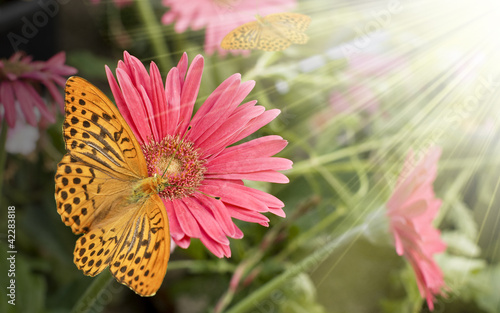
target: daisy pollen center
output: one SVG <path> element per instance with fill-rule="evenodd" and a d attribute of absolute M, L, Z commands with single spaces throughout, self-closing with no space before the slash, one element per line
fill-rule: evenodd
<path fill-rule="evenodd" d="M 205 160 L 201 159 L 198 150 L 193 148 L 193 143 L 185 140 L 181 140 L 178 136 L 168 136 L 159 142 L 151 140 L 148 144 L 141 146 L 147 163 L 149 177 L 156 175 L 164 177 L 167 183 L 164 189 L 159 193 L 160 197 L 172 200 L 185 197 L 195 192 L 203 180 L 206 167 L 204 166 Z"/>

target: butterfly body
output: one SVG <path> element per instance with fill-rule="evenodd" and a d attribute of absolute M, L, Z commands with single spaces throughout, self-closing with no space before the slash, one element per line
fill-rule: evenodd
<path fill-rule="evenodd" d="M 58 165 L 55 177 L 57 210 L 62 220 L 76 234 L 83 234 L 77 241 L 74 252 L 74 264 L 87 275 L 95 276 L 108 267 L 114 277 L 140 295 L 145 296 L 154 295 L 160 286 L 165 275 L 170 254 L 170 237 L 168 219 L 164 205 L 158 194 L 165 188 L 166 180 L 159 176 L 149 177 L 146 161 L 140 146 L 132 131 L 117 109 L 101 91 L 84 79 L 77 77 L 72 77 L 67 80 L 65 91 L 65 107 L 66 115 L 63 125 L 63 132 L 67 153 Z"/>
<path fill-rule="evenodd" d="M 280 51 L 286 49 L 292 44 L 305 44 L 309 38 L 304 32 L 307 28 L 310 22 L 310 17 L 297 13 L 277 13 L 262 17 L 257 15 L 256 20 L 242 25 L 238 27 L 225 36 L 221 43 L 222 49 L 234 49 L 238 50 L 257 49 L 267 51 Z"/>
<path fill-rule="evenodd" d="M 152 195 L 158 194 L 166 188 L 164 187 L 168 184 L 167 180 L 159 176 L 155 175 L 156 176 L 145 178 L 137 182 L 133 188 L 133 190 L 128 200 L 131 203 L 136 203 L 143 199 L 144 199 Z"/>

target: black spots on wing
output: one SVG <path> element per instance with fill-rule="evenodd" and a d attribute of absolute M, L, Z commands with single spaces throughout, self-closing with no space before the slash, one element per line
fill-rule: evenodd
<path fill-rule="evenodd" d="M 79 123 L 79 119 L 75 116 L 73 116 L 70 120 L 70 122 L 74 125 L 78 124 Z"/>
<path fill-rule="evenodd" d="M 74 222 L 77 226 L 80 226 L 80 220 L 79 216 L 73 216 L 72 218 Z"/>
<path fill-rule="evenodd" d="M 84 99 L 79 99 L 79 104 L 83 106 L 87 104 L 86 103 Z"/>
<path fill-rule="evenodd" d="M 110 117 L 107 113 L 103 113 L 102 117 L 108 122 L 112 119 L 111 116 Z"/>
<path fill-rule="evenodd" d="M 91 117 L 91 121 L 95 124 L 97 124 L 99 120 L 99 116 L 95 113 L 92 113 Z"/>

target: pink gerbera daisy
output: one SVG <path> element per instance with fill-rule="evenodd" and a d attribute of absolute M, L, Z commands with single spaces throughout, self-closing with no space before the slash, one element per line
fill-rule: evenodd
<path fill-rule="evenodd" d="M 272 157 L 286 146 L 287 142 L 280 137 L 274 135 L 262 137 L 241 144 L 228 147 L 251 134 L 274 119 L 281 112 L 276 109 L 267 111 L 253 100 L 239 105 L 254 87 L 254 81 L 241 83 L 240 74 L 234 74 L 224 81 L 206 100 L 193 117 L 192 115 L 202 76 L 204 60 L 200 55 L 196 56 L 189 68 L 187 54 L 183 55 L 177 67 L 172 68 L 167 76 L 165 88 L 156 64 L 151 61 L 149 73 L 138 59 L 124 52 L 124 62 L 120 61 L 116 70 L 118 85 L 110 69 L 106 67 L 107 76 L 118 107 L 140 143 L 148 165 L 148 171 L 151 176 L 155 174 L 161 175 L 166 171 L 170 185 L 159 194 L 165 205 L 169 219 L 171 235 L 175 243 L 182 248 L 188 248 L 191 238 L 199 238 L 206 247 L 218 257 L 230 256 L 229 241 L 227 237 L 242 238 L 243 234 L 233 222 L 233 218 L 268 226 L 269 219 L 260 213 L 269 212 L 284 217 L 283 202 L 268 193 L 244 186 L 243 180 L 253 180 L 280 183 L 288 183 L 287 177 L 275 171 L 290 169 L 293 162 L 287 159 Z"/>
<path fill-rule="evenodd" d="M 296 0 L 279 0 L 257 1 L 229 0 L 186 0 L 182 1 L 168 0 L 163 0 L 163 4 L 169 8 L 169 12 L 165 13 L 162 19 L 163 24 L 170 24 L 175 22 L 175 31 L 179 33 L 185 32 L 189 26 L 194 30 L 199 30 L 206 26 L 205 43 L 205 52 L 210 55 L 217 49 L 221 55 L 225 55 L 227 51 L 219 47 L 222 40 L 230 31 L 243 24 L 255 20 L 256 15 L 264 16 L 269 14 L 283 12 L 291 10 L 296 4 Z M 233 50 L 234 54 L 242 52 Z"/>
<path fill-rule="evenodd" d="M 441 153 L 440 148 L 434 148 L 416 165 L 412 151 L 410 152 L 405 162 L 404 170 L 390 199 L 387 204 L 387 214 L 390 220 L 390 228 L 394 236 L 396 251 L 399 255 L 403 255 L 410 263 L 415 273 L 421 295 L 426 298 L 430 311 L 434 309 L 433 303 L 435 296 L 442 294 L 442 290 L 445 286 L 442 272 L 432 255 L 445 251 L 447 245 L 440 239 L 440 232 L 431 224 L 436 216 L 441 205 L 441 201 L 435 197 L 432 185 L 436 177 L 437 169 L 437 163 Z"/>
<path fill-rule="evenodd" d="M 74 75 L 77 71 L 75 68 L 65 65 L 65 52 L 60 52 L 47 61 L 32 61 L 32 57 L 28 56 L 21 52 L 16 52 L 8 59 L 0 59 L 0 108 L 3 107 L 3 110 L 0 109 L 0 121 L 5 117 L 10 128 L 14 128 L 16 121 L 16 102 L 18 102 L 25 119 L 31 126 L 36 126 L 37 122 L 35 111 L 38 110 L 42 118 L 51 123 L 55 122 L 54 115 L 49 109 L 39 93 L 42 85 L 46 87 L 53 99 L 59 104 L 61 112 L 64 112 L 64 101 L 60 91 L 55 85 L 65 86 L 66 79 L 63 76 Z"/>

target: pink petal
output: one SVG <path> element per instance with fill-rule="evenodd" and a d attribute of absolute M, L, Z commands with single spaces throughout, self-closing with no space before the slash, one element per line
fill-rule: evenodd
<path fill-rule="evenodd" d="M 243 130 L 228 141 L 227 145 L 234 143 L 252 134 L 262 127 L 266 125 L 276 118 L 280 113 L 281 111 L 277 109 L 273 109 L 264 112 L 264 113 L 250 121 Z"/>
<path fill-rule="evenodd" d="M 234 238 L 236 231 L 235 226 L 231 219 L 230 215 L 226 207 L 222 201 L 214 199 L 202 194 L 196 193 L 193 196 L 198 199 L 199 202 L 204 203 L 205 207 L 210 211 L 226 235 Z"/>
<path fill-rule="evenodd" d="M 231 180 L 236 179 L 257 181 L 261 181 L 275 183 L 288 183 L 289 181 L 288 177 L 281 173 L 273 171 L 258 171 L 260 172 L 246 173 L 240 173 L 218 174 L 206 173 L 205 176 L 208 179 L 220 179 Z"/>
<path fill-rule="evenodd" d="M 246 110 L 242 110 L 232 115 L 217 129 L 213 133 L 209 138 L 202 142 L 198 141 L 197 143 L 199 147 L 204 148 L 203 156 L 208 156 L 219 151 L 232 143 L 232 139 L 240 133 L 251 120 L 265 113 L 265 108 L 260 106 L 251 106 Z"/>
<path fill-rule="evenodd" d="M 147 119 L 145 122 L 149 124 L 149 129 L 153 130 L 152 131 L 152 138 L 159 138 L 158 129 L 158 128 L 155 122 L 156 122 L 153 106 L 148 96 L 146 91 L 142 85 L 141 85 L 138 90 L 142 99 L 146 113 Z M 151 140 L 151 136 L 147 139 Z"/>
<path fill-rule="evenodd" d="M 21 108 L 26 119 L 29 124 L 36 127 L 37 122 L 32 106 L 32 99 L 29 95 L 28 86 L 27 84 L 19 81 L 14 81 L 12 83 L 15 94 L 15 96 L 20 104 Z"/>
<path fill-rule="evenodd" d="M 157 127 L 158 137 L 154 138 L 155 142 L 160 142 L 167 134 L 168 112 L 167 114 L 168 106 L 167 101 L 160 73 L 158 68 L 154 62 L 151 62 L 150 67 L 150 83 L 152 87 L 152 91 L 151 100 L 153 105 L 153 109 L 156 127 Z"/>
<path fill-rule="evenodd" d="M 207 164 L 214 164 L 226 162 L 235 159 L 247 159 L 259 157 L 265 157 L 272 156 L 283 150 L 287 143 L 282 137 L 274 135 L 261 137 L 235 146 L 226 148 L 223 152 L 213 159 L 209 159 Z"/>
<path fill-rule="evenodd" d="M 52 97 L 59 105 L 61 112 L 64 112 L 64 100 L 60 92 L 55 85 L 51 80 L 45 80 L 41 82 L 47 87 L 47 88 Z"/>
<path fill-rule="evenodd" d="M 196 220 L 189 209 L 184 202 L 180 199 L 175 199 L 172 204 L 175 211 L 175 215 L 178 221 L 181 228 L 185 234 L 192 238 L 200 238 L 202 234 L 199 226 Z"/>
<path fill-rule="evenodd" d="M 186 236 L 183 237 L 179 239 L 174 239 L 175 243 L 180 247 L 184 249 L 187 249 L 189 247 L 190 243 L 190 237 Z"/>
<path fill-rule="evenodd" d="M 178 72 L 181 88 L 183 87 L 184 81 L 188 67 L 188 56 L 186 52 L 185 51 L 182 55 L 180 60 L 179 61 L 177 66 Z"/>
<path fill-rule="evenodd" d="M 201 55 L 197 55 L 193 61 L 188 71 L 185 82 L 182 86 L 181 104 L 180 111 L 180 122 L 179 133 L 183 134 L 190 122 L 194 106 L 198 93 L 201 81 L 202 74 L 203 72 L 204 60 Z"/>
<path fill-rule="evenodd" d="M 9 82 L 5 81 L 0 84 L 0 102 L 3 106 L 5 111 L 5 118 L 9 127 L 14 128 L 16 121 L 16 111 L 14 94 L 13 85 Z"/>
<path fill-rule="evenodd" d="M 175 135 L 175 132 L 179 123 L 180 109 L 180 93 L 181 91 L 180 82 L 178 78 L 179 74 L 177 68 L 172 68 L 169 72 L 167 76 L 166 84 L 165 93 L 167 97 L 167 105 L 168 103 L 166 114 L 168 118 L 167 129 L 167 135 Z"/>
<path fill-rule="evenodd" d="M 144 142 L 141 137 L 139 131 L 136 126 L 131 115 L 130 111 L 126 103 L 122 93 L 111 71 L 106 64 L 105 69 L 108 81 L 115 100 L 115 102 L 122 116 L 125 120 L 134 133 L 137 139 L 141 145 L 145 143 Z"/>
<path fill-rule="evenodd" d="M 245 208 L 259 212 L 266 212 L 270 209 L 263 203 L 249 194 L 244 192 L 240 192 L 241 190 L 237 189 L 238 185 L 231 183 L 227 181 L 214 181 L 205 179 L 203 182 L 203 185 L 198 188 L 201 191 L 209 195 L 213 196 L 220 197 L 223 202 L 227 204 L 231 204 L 241 206 Z"/>
<path fill-rule="evenodd" d="M 54 123 L 55 122 L 55 118 L 53 114 L 47 109 L 46 104 L 42 98 L 41 97 L 30 84 L 26 84 L 25 87 L 28 92 L 28 93 L 31 98 L 33 104 L 37 107 L 43 118 L 47 119 L 50 123 Z"/>
<path fill-rule="evenodd" d="M 185 197 L 183 201 L 192 214 L 198 222 L 198 224 L 202 226 L 203 231 L 214 240 L 219 243 L 225 245 L 229 245 L 229 241 L 220 227 L 218 223 L 215 219 L 209 212 L 207 208 L 195 198 Z"/>
<path fill-rule="evenodd" d="M 229 211 L 232 217 L 243 221 L 255 223 L 259 223 L 261 225 L 268 227 L 268 225 L 269 219 L 265 216 L 257 212 L 236 206 L 237 205 L 227 205 Z"/>
<path fill-rule="evenodd" d="M 227 79 L 210 95 L 197 112 L 191 121 L 192 131 L 187 137 L 188 140 L 196 143 L 201 136 L 203 140 L 210 135 L 217 129 L 216 125 L 220 125 L 231 112 L 229 109 L 234 98 L 240 82 L 240 77 L 236 73 Z"/>
<path fill-rule="evenodd" d="M 223 256 L 229 257 L 231 256 L 231 252 L 228 245 L 223 245 L 212 240 L 211 239 L 208 235 L 204 234 L 200 239 L 205 246 L 215 255 L 220 258 L 225 257 Z"/>
<path fill-rule="evenodd" d="M 211 164 L 207 169 L 207 173 L 247 173 L 270 170 L 286 170 L 292 168 L 292 161 L 284 158 L 270 157 L 265 158 L 243 159 L 221 163 Z"/>
<path fill-rule="evenodd" d="M 123 93 L 126 105 L 128 106 L 129 110 L 133 108 L 134 117 L 131 121 L 136 127 L 138 131 L 136 137 L 140 138 L 140 142 L 144 143 L 148 141 L 148 138 L 152 138 L 152 131 L 150 127 L 148 122 L 148 118 L 145 109 L 144 104 L 137 90 L 130 79 L 123 69 L 116 69 L 117 77 Z"/>

